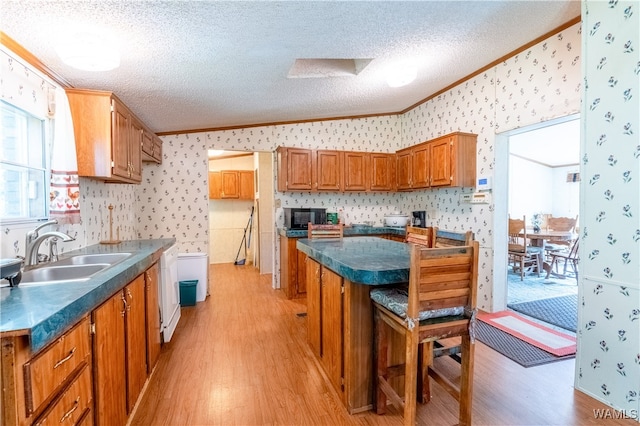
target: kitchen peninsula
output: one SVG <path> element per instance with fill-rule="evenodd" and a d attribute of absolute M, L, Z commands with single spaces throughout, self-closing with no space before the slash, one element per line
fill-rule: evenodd
<path fill-rule="evenodd" d="M 369 292 L 372 286 L 401 284 L 407 282 L 409 277 L 409 245 L 376 237 L 353 237 L 349 238 L 316 240 L 304 239 L 297 240 L 297 249 L 306 255 L 306 272 L 308 341 L 349 413 L 353 414 L 371 409 L 373 401 L 373 315 Z M 395 345 L 398 349 L 388 358 L 391 363 L 403 362 L 403 345 Z"/>
<path fill-rule="evenodd" d="M 306 297 L 306 285 L 305 254 L 298 251 L 296 245 L 298 239 L 307 237 L 307 229 L 279 229 L 280 241 L 280 287 L 289 299 L 301 297 Z M 406 230 L 405 227 L 375 226 L 352 226 L 344 226 L 344 237 L 352 237 L 373 236 L 395 241 L 404 242 Z"/>

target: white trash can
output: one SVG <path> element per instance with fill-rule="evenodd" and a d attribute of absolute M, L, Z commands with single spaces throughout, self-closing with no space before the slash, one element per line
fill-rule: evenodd
<path fill-rule="evenodd" d="M 196 301 L 199 302 L 204 301 L 207 295 L 208 289 L 208 257 L 206 253 L 178 253 L 178 269 L 177 271 L 178 281 L 194 280 L 198 280 L 196 291 Z"/>

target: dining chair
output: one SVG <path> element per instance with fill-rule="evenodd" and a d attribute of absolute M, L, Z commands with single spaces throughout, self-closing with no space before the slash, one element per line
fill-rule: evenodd
<path fill-rule="evenodd" d="M 459 405 L 458 420 L 460 425 L 471 425 L 473 376 L 475 342 L 474 338 L 478 268 L 478 241 L 473 241 L 470 246 L 439 248 L 430 248 L 411 244 L 409 282 L 408 287 L 379 288 L 372 290 L 370 294 L 374 307 L 375 347 L 374 353 L 376 370 L 375 391 L 376 412 L 381 415 L 386 412 L 387 400 L 402 410 L 405 425 L 415 425 L 417 400 L 423 396 L 418 392 L 419 368 L 419 345 L 430 344 L 439 339 L 460 336 L 462 345 L 460 374 L 447 374 L 432 363 L 428 366 L 428 376 L 432 378 L 457 400 Z M 405 364 L 389 366 L 388 358 L 393 343 L 404 342 Z M 394 378 L 404 376 L 404 399 L 393 386 Z M 391 332 L 398 332 L 404 339 L 392 339 Z"/>
<path fill-rule="evenodd" d="M 310 221 L 308 224 L 308 239 L 325 238 L 343 238 L 344 228 L 344 224 L 312 224 Z"/>
<path fill-rule="evenodd" d="M 519 268 L 521 281 L 524 279 L 525 269 L 535 268 L 538 277 L 542 268 L 542 247 L 535 247 L 530 244 L 530 240 L 527 236 L 526 221 L 526 216 L 523 216 L 523 219 L 513 219 L 509 218 L 508 223 L 508 262 L 512 265 L 514 272 Z"/>
<path fill-rule="evenodd" d="M 427 247 L 433 247 L 434 245 L 435 232 L 433 227 L 420 228 L 420 227 L 407 226 L 406 231 L 405 243 L 411 243 L 416 244 Z"/>
<path fill-rule="evenodd" d="M 547 230 L 551 231 L 576 232 L 576 228 L 578 219 L 578 214 L 575 218 L 563 217 L 551 217 L 547 218 Z M 575 239 L 558 239 L 551 238 L 544 244 L 546 258 L 551 259 L 552 252 L 565 251 L 567 250 L 572 246 Z"/>
<path fill-rule="evenodd" d="M 550 266 L 547 271 L 546 278 L 548 278 L 552 272 L 555 266 L 557 272 L 558 270 L 558 265 L 561 260 L 565 261 L 564 262 L 563 276 L 566 277 L 567 272 L 567 268 L 570 264 L 575 275 L 576 280 L 578 283 L 578 274 L 579 252 L 579 240 L 577 237 L 573 242 L 570 249 L 565 251 L 559 251 L 551 253 L 551 257 Z"/>

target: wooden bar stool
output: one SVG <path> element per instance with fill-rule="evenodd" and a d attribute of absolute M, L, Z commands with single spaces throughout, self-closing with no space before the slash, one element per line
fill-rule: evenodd
<path fill-rule="evenodd" d="M 476 291 L 478 268 L 478 242 L 474 241 L 469 246 L 442 248 L 427 248 L 416 245 L 411 245 L 410 275 L 408 288 L 390 288 L 376 289 L 371 292 L 374 309 L 376 341 L 374 354 L 377 371 L 376 384 L 376 407 L 378 414 L 385 414 L 387 399 L 403 411 L 405 425 L 414 425 L 416 417 L 416 403 L 418 398 L 419 362 L 418 349 L 421 343 L 429 345 L 439 339 L 460 336 L 462 342 L 460 387 L 456 385 L 432 365 L 428 365 L 428 375 L 444 387 L 459 403 L 459 425 L 471 425 L 471 415 L 474 344 L 473 328 L 475 323 Z M 405 364 L 388 367 L 389 343 L 388 334 L 391 330 L 405 336 Z M 390 384 L 391 378 L 404 375 L 404 400 Z"/>

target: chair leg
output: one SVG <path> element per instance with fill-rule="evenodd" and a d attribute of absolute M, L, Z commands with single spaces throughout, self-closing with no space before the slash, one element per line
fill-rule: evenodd
<path fill-rule="evenodd" d="M 424 342 L 419 345 L 418 352 L 418 385 L 417 392 L 418 402 L 424 404 L 428 403 L 431 399 L 429 375 L 429 369 L 432 365 L 434 356 L 433 354 L 434 342 Z"/>
<path fill-rule="evenodd" d="M 405 374 L 404 378 L 405 382 L 404 409 L 404 426 L 415 426 L 417 403 L 417 394 L 418 356 L 418 326 L 412 330 L 406 332 L 405 363 Z"/>
<path fill-rule="evenodd" d="M 520 271 L 521 281 L 523 281 L 524 277 L 524 256 L 520 256 Z"/>
<path fill-rule="evenodd" d="M 376 368 L 375 384 L 376 392 L 376 410 L 377 414 L 384 414 L 386 411 L 387 397 L 380 385 L 380 376 L 387 378 L 388 352 L 388 334 L 387 327 L 384 321 L 380 319 L 378 311 L 376 309 L 375 318 L 375 352 L 376 358 L 375 362 Z"/>
<path fill-rule="evenodd" d="M 475 343 L 471 343 L 470 336 L 465 334 L 462 338 L 462 346 L 461 355 L 462 359 L 461 366 L 460 389 L 459 406 L 459 426 L 470 426 L 472 417 L 473 376 L 474 372 L 474 359 Z"/>

